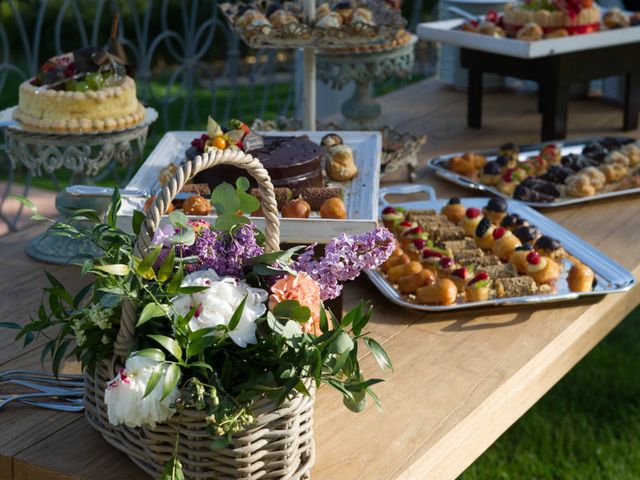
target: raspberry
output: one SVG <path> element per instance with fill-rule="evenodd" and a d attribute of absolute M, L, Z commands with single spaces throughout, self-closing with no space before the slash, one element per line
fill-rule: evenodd
<path fill-rule="evenodd" d="M 424 240 L 417 238 L 419 239 L 414 239 L 413 238 L 412 243 L 418 251 L 424 249 L 425 245 L 426 244 Z"/>
<path fill-rule="evenodd" d="M 440 266 L 444 269 L 450 269 L 453 264 L 453 259 L 449 257 L 443 257 L 440 261 Z"/>
<path fill-rule="evenodd" d="M 506 232 L 506 229 L 503 227 L 497 227 L 493 232 L 493 238 L 496 240 L 503 237 Z"/>
<path fill-rule="evenodd" d="M 422 256 L 425 257 L 434 257 L 441 258 L 444 256 L 440 253 L 435 251 L 428 248 L 427 248 L 422 251 Z"/>
<path fill-rule="evenodd" d="M 406 235 L 415 235 L 420 234 L 424 232 L 423 228 L 419 226 L 418 226 L 414 228 L 413 228 L 406 232 Z"/>
<path fill-rule="evenodd" d="M 541 257 L 538 252 L 534 251 L 531 251 L 527 256 L 526 258 L 528 263 L 532 265 L 538 265 L 541 261 Z"/>
<path fill-rule="evenodd" d="M 400 225 L 400 226 L 407 227 L 411 226 L 414 224 L 410 221 L 404 220 L 406 221 L 401 222 Z"/>
<path fill-rule="evenodd" d="M 478 208 L 468 208 L 466 212 L 466 216 L 467 218 L 472 219 L 478 217 L 480 214 L 481 216 L 481 210 Z"/>
<path fill-rule="evenodd" d="M 468 275 L 468 271 L 466 267 L 460 267 L 462 268 L 457 269 L 452 272 L 452 275 L 462 279 L 465 279 Z"/>
<path fill-rule="evenodd" d="M 384 214 L 396 213 L 396 209 L 390 206 L 385 208 L 384 208 L 382 212 Z"/>

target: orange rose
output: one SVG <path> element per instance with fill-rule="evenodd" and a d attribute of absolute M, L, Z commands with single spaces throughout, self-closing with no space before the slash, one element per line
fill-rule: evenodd
<path fill-rule="evenodd" d="M 299 272 L 295 275 L 289 275 L 277 281 L 271 288 L 271 294 L 269 298 L 269 309 L 273 309 L 279 303 L 286 300 L 293 300 L 298 301 L 301 305 L 309 308 L 311 312 L 311 317 L 308 322 L 302 325 L 303 331 L 307 333 L 312 333 L 319 336 L 322 333 L 320 327 L 320 307 L 321 303 L 319 287 L 317 283 L 305 272 Z"/>

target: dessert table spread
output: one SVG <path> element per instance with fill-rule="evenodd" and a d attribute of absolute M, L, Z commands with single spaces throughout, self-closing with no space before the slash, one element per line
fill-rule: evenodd
<path fill-rule="evenodd" d="M 376 308 L 370 327 L 392 358 L 395 369 L 377 389 L 385 410 L 381 412 L 371 405 L 364 413 L 354 414 L 340 407 L 338 395 L 324 387 L 318 392 L 315 415 L 317 461 L 312 473 L 314 479 L 364 479 L 455 478 L 568 371 L 640 302 L 640 285 L 627 292 L 554 305 L 481 309 L 435 314 L 404 310 L 388 302 L 364 277 L 345 290 L 345 303 L 350 306 L 357 298 L 370 298 Z M 0 479 L 42 480 L 147 478 L 127 457 L 107 444 L 80 414 L 54 412 L 10 404 L 0 411 Z M 465 115 L 465 94 L 448 90 L 429 79 L 383 98 L 388 122 L 396 126 L 431 135 L 421 159 L 451 151 L 487 147 L 506 141 L 521 143 L 535 141 L 536 105 L 532 98 L 501 93 L 487 94 L 487 109 L 492 120 L 483 133 L 465 128 L 459 122 Z M 549 216 L 629 269 L 637 278 L 640 274 L 640 247 L 632 240 L 640 235 L 640 195 L 600 202 L 587 206 L 573 206 L 549 212 Z M 45 282 L 42 266 L 23 254 L 24 243 L 41 232 L 38 226 L 0 238 L 0 321 L 25 321 L 36 307 L 40 288 Z M 613 133 L 610 120 L 617 115 L 616 108 L 597 101 L 575 101 L 571 135 L 580 136 Z M 15 368 L 40 369 L 39 347 L 33 344 L 26 350 L 13 342 L 13 332 L 0 329 L 0 370 Z M 468 194 L 430 174 L 425 180 L 434 186 L 439 197 Z M 70 286 L 79 283 L 77 269 L 53 265 L 51 272 Z M 365 372 L 375 371 L 374 360 L 366 356 L 361 363 Z M 429 98 L 428 106 L 416 105 L 415 98 Z M 511 112 L 504 112 L 503 104 L 509 98 Z M 67 372 L 79 368 L 71 363 L 65 366 Z"/>

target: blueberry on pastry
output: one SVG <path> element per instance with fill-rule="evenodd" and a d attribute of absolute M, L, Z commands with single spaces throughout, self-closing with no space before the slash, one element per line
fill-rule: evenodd
<path fill-rule="evenodd" d="M 494 227 L 489 218 L 483 217 L 478 224 L 474 233 L 474 241 L 478 247 L 486 250 L 491 249 L 495 241 L 493 235 Z"/>

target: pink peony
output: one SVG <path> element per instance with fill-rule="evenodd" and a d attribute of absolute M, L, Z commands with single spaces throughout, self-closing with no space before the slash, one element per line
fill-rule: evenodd
<path fill-rule="evenodd" d="M 322 333 L 320 327 L 320 310 L 321 306 L 320 291 L 318 284 L 305 272 L 299 272 L 295 275 L 289 275 L 278 280 L 271 288 L 271 294 L 269 298 L 269 308 L 272 309 L 279 303 L 286 300 L 297 300 L 301 305 L 309 308 L 311 312 L 311 317 L 302 327 L 304 332 L 319 335 Z"/>

